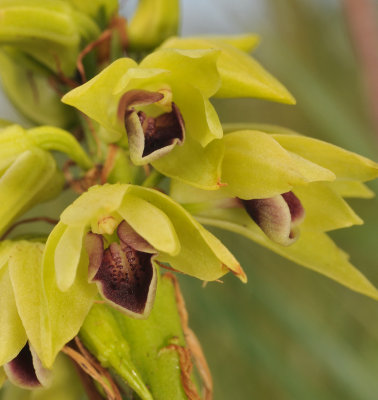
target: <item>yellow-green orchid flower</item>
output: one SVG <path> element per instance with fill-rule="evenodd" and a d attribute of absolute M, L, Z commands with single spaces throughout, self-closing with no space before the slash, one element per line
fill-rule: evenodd
<path fill-rule="evenodd" d="M 245 282 L 246 277 L 239 264 L 227 249 L 210 233 L 191 217 L 189 213 L 167 196 L 155 190 L 124 184 L 108 184 L 101 186 L 94 186 L 81 196 L 62 213 L 60 220 L 48 238 L 44 255 L 44 265 L 54 265 L 59 289 L 63 292 L 69 290 L 75 281 L 78 268 L 83 262 L 87 270 L 88 281 L 96 283 L 101 294 L 112 306 L 136 318 L 146 318 L 151 310 L 157 283 L 156 262 L 167 263 L 174 269 L 207 281 L 216 280 L 230 270 Z"/>
<path fill-rule="evenodd" d="M 210 101 L 211 97 L 217 95 L 229 97 L 251 96 L 260 98 L 264 92 L 267 98 L 291 101 L 291 97 L 282 86 L 260 67 L 259 74 L 246 54 L 229 44 L 233 39 L 213 39 L 217 44 L 211 48 L 189 49 L 163 48 L 150 54 L 138 64 L 130 58 L 119 59 L 90 81 L 65 95 L 62 101 L 75 107 L 95 120 L 106 129 L 107 142 L 117 142 L 127 136 L 131 160 L 137 165 L 150 163 L 161 173 L 205 189 L 217 189 L 220 184 L 220 168 L 223 155 L 222 128 L 217 114 Z M 254 76 L 254 82 L 244 81 L 243 73 Z M 239 38 L 233 41 L 238 44 L 246 46 L 243 40 Z M 228 87 L 235 87 L 234 93 Z"/>
<path fill-rule="evenodd" d="M 200 222 L 237 232 L 302 265 L 322 273 L 355 290 L 376 298 L 378 294 L 376 290 L 359 271 L 350 264 L 345 253 L 339 249 L 327 235 L 328 231 L 363 223 L 342 197 L 356 197 L 369 198 L 373 194 L 362 182 L 378 177 L 378 164 L 366 158 L 319 140 L 292 134 L 268 134 L 263 132 L 246 130 L 233 132 L 224 137 L 226 151 L 222 166 L 222 181 L 228 185 L 214 192 L 200 190 L 177 181 L 173 181 L 171 187 L 171 196 L 198 217 Z"/>

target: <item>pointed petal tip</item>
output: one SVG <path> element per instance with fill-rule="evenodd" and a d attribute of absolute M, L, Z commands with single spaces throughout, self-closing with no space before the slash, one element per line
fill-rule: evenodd
<path fill-rule="evenodd" d="M 248 279 L 246 274 L 244 270 L 243 269 L 239 263 L 238 265 L 232 268 L 232 269 L 229 267 L 226 268 L 230 270 L 231 270 L 232 273 L 244 283 L 247 283 Z"/>

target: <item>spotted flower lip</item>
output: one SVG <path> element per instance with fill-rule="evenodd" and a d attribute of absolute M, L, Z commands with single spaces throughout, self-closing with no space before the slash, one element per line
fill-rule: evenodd
<path fill-rule="evenodd" d="M 170 152 L 174 148 L 176 144 L 180 145 L 184 142 L 185 134 L 184 120 L 176 104 L 172 102 L 169 106 L 172 110 L 169 112 L 165 112 L 155 117 L 149 117 L 143 110 L 138 111 L 133 107 L 155 104 L 164 98 L 163 93 L 135 89 L 125 93 L 120 100 L 118 108 L 118 118 L 124 119 L 126 131 L 127 131 L 131 160 L 136 165 L 142 165 L 147 162 L 151 162 Z"/>
<path fill-rule="evenodd" d="M 150 312 L 155 295 L 157 282 L 157 276 L 156 269 L 151 259 L 157 252 L 149 243 L 136 233 L 125 220 L 117 227 L 117 233 L 120 243 L 112 242 L 107 249 L 104 250 L 104 241 L 101 235 L 88 232 L 85 238 L 85 247 L 89 257 L 88 276 L 88 281 L 96 283 L 101 294 L 105 298 L 115 307 L 127 313 L 135 318 L 144 318 Z"/>

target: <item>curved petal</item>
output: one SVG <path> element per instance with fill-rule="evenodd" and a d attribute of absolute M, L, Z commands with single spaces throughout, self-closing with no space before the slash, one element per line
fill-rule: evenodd
<path fill-rule="evenodd" d="M 378 164 L 369 159 L 326 142 L 308 137 L 297 135 L 273 134 L 274 139 L 286 149 L 299 155 L 334 172 L 339 179 L 363 181 L 374 179 L 378 177 Z"/>
<path fill-rule="evenodd" d="M 356 269 L 348 260 L 348 255 L 337 246 L 325 233 L 317 231 L 310 231 L 303 229 L 297 242 L 290 246 L 286 247 L 276 244 L 270 240 L 261 232 L 257 226 L 247 215 L 245 211 L 240 209 L 236 210 L 222 210 L 222 213 L 214 213 L 208 217 L 198 217 L 197 219 L 203 224 L 217 227 L 229 230 L 247 237 L 265 247 L 298 264 L 322 274 L 355 291 L 378 300 L 378 291 L 361 272 Z"/>

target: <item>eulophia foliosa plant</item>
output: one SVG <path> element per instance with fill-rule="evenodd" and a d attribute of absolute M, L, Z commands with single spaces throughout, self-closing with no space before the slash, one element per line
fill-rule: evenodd
<path fill-rule="evenodd" d="M 0 0 L 0 73 L 3 89 L 16 108 L 31 122 L 25 127 L 3 120 L 0 125 L 0 323 L 0 372 L 3 398 L 57 398 L 63 391 L 67 399 L 81 398 L 84 389 L 90 399 L 110 398 L 173 399 L 212 399 L 212 381 L 201 347 L 188 325 L 188 318 L 176 278 L 182 273 L 206 282 L 216 281 L 229 272 L 245 283 L 246 274 L 233 255 L 205 226 L 221 227 L 246 237 L 299 264 L 323 274 L 356 291 L 377 299 L 377 289 L 349 262 L 348 255 L 333 242 L 327 232 L 363 223 L 344 199 L 350 197 L 370 198 L 373 194 L 364 182 L 378 177 L 377 163 L 331 144 L 280 128 L 238 124 L 236 128 L 222 125 L 211 98 L 255 98 L 294 104 L 293 96 L 249 54 L 259 41 L 256 35 L 177 38 L 179 6 L 176 0 L 140 0 L 134 16 L 128 23 L 118 15 L 118 1 L 92 0 Z M 37 204 L 61 197 L 70 188 L 78 197 L 53 219 L 43 216 L 23 219 L 22 215 Z M 41 220 L 54 224 L 48 236 L 35 234 L 21 235 L 12 231 L 18 224 Z M 68 358 L 78 367 L 73 371 Z"/>

